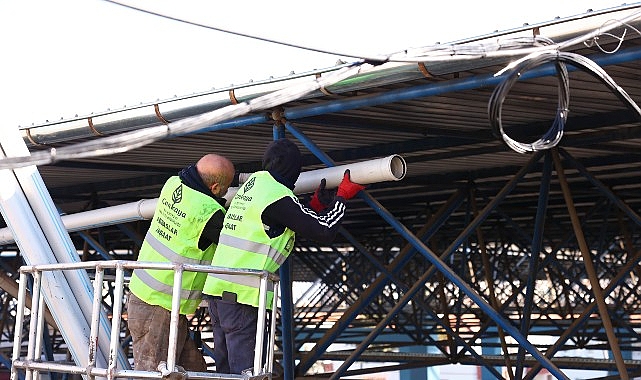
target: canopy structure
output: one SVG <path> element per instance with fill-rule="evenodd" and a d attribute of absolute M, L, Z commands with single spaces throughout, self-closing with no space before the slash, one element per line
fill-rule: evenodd
<path fill-rule="evenodd" d="M 333 377 L 400 370 L 404 373 L 452 363 L 480 366 L 489 378 L 532 378 L 543 369 L 560 379 L 571 369 L 603 370 L 627 379 L 641 374 L 641 363 L 635 353 L 641 344 L 641 295 L 638 266 L 641 255 L 641 176 L 639 147 L 641 142 L 641 3 L 636 3 L 446 44 L 399 53 L 385 62 L 355 62 L 297 75 L 19 129 L 32 158 L 0 161 L 0 169 L 35 163 L 56 207 L 66 216 L 156 198 L 165 180 L 209 151 L 229 156 L 241 173 L 259 171 L 263 150 L 272 139 L 283 136 L 296 141 L 304 155 L 304 172 L 398 155 L 405 163 L 402 179 L 373 183 L 348 205 L 349 213 L 339 237 L 330 247 L 298 238 L 296 251 L 281 274 L 283 285 L 282 331 L 277 332 L 278 355 L 289 379 L 322 372 Z M 139 218 L 73 230 L 69 235 L 82 260 L 135 259 L 149 221 Z M 9 238 L 1 245 L 3 270 L 11 278 L 22 254 Z M 294 305 L 288 282 L 306 291 Z"/>

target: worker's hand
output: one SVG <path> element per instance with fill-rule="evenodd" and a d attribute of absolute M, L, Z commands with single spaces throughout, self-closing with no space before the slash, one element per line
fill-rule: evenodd
<path fill-rule="evenodd" d="M 326 209 L 333 200 L 333 196 L 330 191 L 326 189 L 326 180 L 324 177 L 320 182 L 320 183 L 312 197 L 312 198 L 309 204 L 312 209 L 316 212 L 319 213 Z"/>
<path fill-rule="evenodd" d="M 354 197 L 357 193 L 365 188 L 365 186 L 352 182 L 350 178 L 350 172 L 348 168 L 344 174 L 343 179 L 338 188 L 336 196 L 346 199 L 344 200 L 348 200 Z"/>

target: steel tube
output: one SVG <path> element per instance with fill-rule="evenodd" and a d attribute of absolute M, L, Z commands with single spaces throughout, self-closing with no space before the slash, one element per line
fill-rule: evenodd
<path fill-rule="evenodd" d="M 263 368 L 261 365 L 263 355 L 263 351 L 266 313 L 267 307 L 267 275 L 264 274 L 260 279 L 258 312 L 257 327 L 256 332 L 257 332 L 255 344 L 254 355 L 253 375 L 257 376 L 261 373 Z"/>
<path fill-rule="evenodd" d="M 550 192 L 550 186 L 552 171 L 552 159 L 548 151 L 546 152 L 539 190 L 539 196 L 532 240 L 530 262 L 530 268 L 528 276 L 525 299 L 528 300 L 524 303 L 523 314 L 520 329 L 521 333 L 526 337 L 530 329 L 530 323 L 532 319 L 532 310 L 535 303 L 534 297 L 541 253 L 545 253 L 545 249 L 543 243 L 545 220 Z M 520 345 L 517 353 L 516 378 L 521 379 L 525 365 L 525 349 Z"/>
<path fill-rule="evenodd" d="M 35 360 L 35 352 L 38 339 L 37 319 L 38 313 L 42 306 L 41 283 L 41 272 L 36 272 L 33 277 L 32 298 L 33 301 L 30 313 L 29 336 L 28 341 L 27 355 L 26 356 L 27 360 Z M 26 380 L 32 380 L 34 376 L 33 371 L 27 371 L 26 376 Z"/>
<path fill-rule="evenodd" d="M 273 306 L 271 312 L 270 327 L 269 338 L 268 342 L 269 342 L 267 358 L 266 368 L 266 372 L 272 373 L 273 369 L 274 356 L 275 340 L 276 327 L 277 313 L 278 295 L 279 289 L 279 283 L 275 281 L 274 286 L 274 291 Z"/>
<path fill-rule="evenodd" d="M 49 334 L 49 331 L 44 329 L 44 312 L 45 308 L 44 301 L 44 294 L 40 293 L 39 297 L 37 317 L 37 326 L 35 350 L 36 355 L 40 358 L 43 351 L 43 346 L 44 334 Z M 35 378 L 40 378 L 39 371 L 35 371 L 34 374 Z"/>
<path fill-rule="evenodd" d="M 113 294 L 112 318 L 110 342 L 110 348 L 107 379 L 112 379 L 115 371 L 118 367 L 118 355 L 120 344 L 119 340 L 122 311 L 122 300 L 124 296 L 124 271 L 122 265 L 117 265 Z M 99 284 L 102 292 L 102 280 Z M 99 273 L 104 273 L 101 269 Z M 93 316 L 93 318 L 97 318 L 99 316 Z M 97 283 L 98 279 L 95 280 Z"/>
<path fill-rule="evenodd" d="M 10 380 L 17 380 L 19 379 L 17 368 L 13 363 L 19 359 L 20 355 L 24 323 L 24 314 L 26 294 L 26 290 L 27 276 L 25 272 L 20 272 L 19 277 L 19 287 L 16 310 L 18 311 L 16 314 L 15 319 L 14 338 L 12 354 L 11 376 Z"/>
<path fill-rule="evenodd" d="M 628 380 L 629 376 L 627 372 L 621 350 L 618 344 L 618 340 L 615 334 L 603 291 L 599 282 L 599 277 L 596 271 L 591 254 L 584 235 L 582 226 L 577 214 L 572 195 L 561 161 L 559 154 L 557 149 L 552 149 L 552 156 L 559 181 L 570 217 L 574 233 L 581 252 L 585 267 L 592 290 L 606 334 L 610 348 L 615 360 L 619 375 L 624 380 Z"/>
<path fill-rule="evenodd" d="M 99 316 L 102 304 L 102 283 L 104 276 L 104 270 L 97 267 L 94 276 L 94 292 L 93 305 L 91 317 L 91 323 L 89 347 L 88 367 L 96 367 L 96 358 L 94 353 L 97 351 L 99 326 Z"/>
<path fill-rule="evenodd" d="M 166 364 L 167 368 L 170 372 L 174 372 L 177 359 L 176 356 L 176 347 L 178 336 L 178 326 L 180 315 L 180 306 L 182 285 L 183 271 L 184 269 L 182 265 L 179 265 L 175 268 L 172 297 L 172 307 L 170 320 L 169 337 L 168 336 L 169 341 Z"/>

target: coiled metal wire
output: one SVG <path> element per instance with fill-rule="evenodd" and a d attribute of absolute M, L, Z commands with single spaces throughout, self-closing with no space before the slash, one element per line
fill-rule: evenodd
<path fill-rule="evenodd" d="M 530 54 L 504 69 L 505 79 L 495 89 L 488 103 L 488 114 L 493 134 L 502 139 L 505 144 L 513 150 L 519 153 L 532 152 L 551 148 L 556 146 L 562 138 L 569 111 L 569 77 L 566 64 L 574 66 L 592 75 L 603 83 L 630 109 L 641 119 L 641 109 L 621 87 L 595 62 L 579 54 L 549 50 Z M 555 118 L 551 126 L 544 135 L 534 142 L 528 143 L 520 142 L 512 138 L 505 132 L 501 118 L 503 104 L 511 88 L 525 72 L 539 66 L 553 61 L 556 68 L 556 76 L 558 80 L 558 104 Z"/>

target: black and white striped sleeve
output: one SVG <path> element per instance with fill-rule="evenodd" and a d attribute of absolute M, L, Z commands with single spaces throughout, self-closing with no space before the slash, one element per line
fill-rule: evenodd
<path fill-rule="evenodd" d="M 296 232 L 297 236 L 304 237 L 322 243 L 329 243 L 334 240 L 346 211 L 345 203 L 340 198 L 336 198 L 332 204 L 321 214 L 317 214 L 316 212 L 300 203 L 298 197 L 284 197 L 267 207 L 263 214 L 263 222 L 275 230 L 283 229 L 281 227 L 287 227 Z"/>

